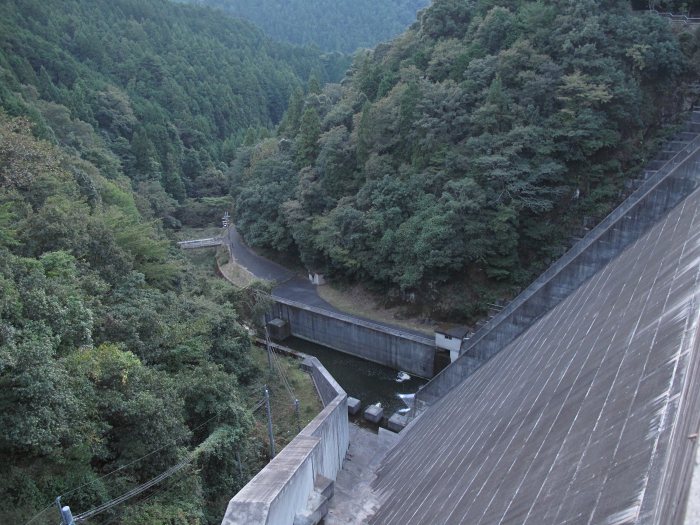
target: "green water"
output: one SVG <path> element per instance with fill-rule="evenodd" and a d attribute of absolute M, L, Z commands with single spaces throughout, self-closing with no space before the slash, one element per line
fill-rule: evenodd
<path fill-rule="evenodd" d="M 407 407 L 397 396 L 398 393 L 405 394 L 415 393 L 427 381 L 413 376 L 408 381 L 396 382 L 398 372 L 393 369 L 303 340 L 295 338 L 285 339 L 283 344 L 301 352 L 317 357 L 340 385 L 350 396 L 360 399 L 362 406 L 362 411 L 368 405 L 381 402 L 384 412 L 385 418 L 390 417 L 396 410 Z"/>

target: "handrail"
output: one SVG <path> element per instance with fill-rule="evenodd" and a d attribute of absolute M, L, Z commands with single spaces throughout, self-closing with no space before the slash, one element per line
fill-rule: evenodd
<path fill-rule="evenodd" d="M 482 341 L 496 330 L 501 323 L 506 322 L 515 311 L 522 306 L 555 276 L 562 271 L 577 257 L 598 240 L 619 220 L 632 210 L 640 201 L 664 182 L 671 173 L 680 165 L 686 162 L 700 147 L 700 135 L 697 135 L 662 165 L 653 176 L 646 180 L 607 216 L 546 270 L 516 297 L 500 312 L 470 338 L 460 353 L 460 358 L 437 374 L 417 395 L 417 399 L 424 402 L 432 396 L 432 392 L 446 381 L 448 385 L 454 382 L 453 374 L 459 373 L 459 364 L 461 359 L 465 356 Z"/>
<path fill-rule="evenodd" d="M 618 206 L 555 262 L 527 287 L 503 309 L 469 339 L 469 343 L 462 353 L 467 351 L 477 343 L 498 324 L 508 316 L 546 282 L 562 270 L 603 234 L 618 220 L 646 195 L 652 191 L 684 160 L 700 147 L 700 135 L 698 135 L 665 163 L 653 176 L 646 180 Z"/>

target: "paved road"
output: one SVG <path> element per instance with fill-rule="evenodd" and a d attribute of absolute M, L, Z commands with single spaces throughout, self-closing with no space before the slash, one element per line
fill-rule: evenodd
<path fill-rule="evenodd" d="M 273 282 L 275 285 L 272 291 L 273 296 L 298 302 L 310 306 L 330 311 L 370 322 L 414 335 L 431 338 L 427 334 L 367 318 L 353 316 L 336 308 L 324 300 L 318 295 L 316 287 L 306 277 L 297 275 L 292 271 L 253 252 L 245 243 L 235 227 L 230 227 L 227 239 L 233 256 L 237 263 L 252 273 L 255 277 Z"/>
<path fill-rule="evenodd" d="M 274 282 L 275 283 L 282 283 L 296 276 L 293 272 L 269 260 L 254 253 L 244 242 L 240 235 L 234 227 L 230 227 L 228 231 L 228 240 L 231 251 L 237 263 L 245 268 L 258 278 Z"/>

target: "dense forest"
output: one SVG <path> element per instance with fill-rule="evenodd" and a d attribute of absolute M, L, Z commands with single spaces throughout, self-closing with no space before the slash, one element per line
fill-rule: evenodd
<path fill-rule="evenodd" d="M 172 229 L 184 223 L 216 225 L 230 198 L 224 170 L 239 145 L 256 141 L 281 119 L 291 92 L 341 77 L 346 58 L 270 42 L 258 29 L 205 8 L 173 4 L 160 0 L 26 0 L 0 2 L 0 462 L 2 466 L 0 523 L 55 523 L 58 515 L 52 500 L 59 495 L 77 513 L 105 503 L 179 464 L 183 467 L 164 482 L 86 523 L 219 523 L 229 498 L 263 465 L 265 459 L 246 390 L 261 374 L 251 361 L 249 327 L 259 317 L 261 305 L 254 291 L 238 291 L 196 270 L 173 244 Z"/>
<path fill-rule="evenodd" d="M 323 50 L 353 53 L 358 49 L 372 47 L 381 42 L 389 40 L 402 32 L 415 22 L 417 12 L 429 4 L 429 0 L 288 0 L 281 2 L 274 0 L 178 0 L 185 2 L 203 4 L 217 7 L 234 16 L 249 20 L 261 28 L 270 36 L 279 40 L 301 45 L 315 46 Z"/>
<path fill-rule="evenodd" d="M 9 0 L 0 4 L 0 103 L 10 115 L 29 114 L 40 127 L 40 136 L 69 146 L 110 176 L 120 167 L 128 177 L 144 185 L 140 193 L 146 193 L 157 209 L 165 198 L 173 198 L 182 203 L 187 197 L 200 198 L 224 195 L 227 187 L 223 172 L 238 145 L 252 140 L 278 122 L 294 89 L 341 78 L 348 60 L 337 54 L 326 54 L 272 42 L 249 23 L 220 15 L 212 9 L 170 3 L 165 0 L 125 0 L 109 1 Z M 82 130 L 94 127 L 110 152 L 98 154 Z M 189 203 L 184 209 L 196 208 L 198 203 Z"/>
<path fill-rule="evenodd" d="M 133 192 L 125 175 L 106 177 L 98 167 L 63 148 L 32 137 L 30 121 L 0 114 L 0 461 L 3 467 L 0 489 L 5 504 L 0 512 L 2 523 L 22 523 L 70 489 L 63 501 L 81 512 L 121 494 L 194 454 L 192 465 L 160 495 L 139 506 L 120 507 L 108 515 L 124 523 L 216 523 L 224 509 L 226 496 L 235 493 L 259 464 L 258 447 L 251 439 L 252 417 L 238 389 L 257 373 L 251 362 L 249 334 L 240 323 L 253 298 L 195 278 L 152 219 L 145 219 L 139 209 L 149 205 Z M 55 508 L 38 520 L 38 524 L 55 521 Z M 245 472 L 235 464 L 236 452 L 245 459 Z M 116 470 L 119 474 L 101 477 Z"/>
<path fill-rule="evenodd" d="M 513 292 L 564 249 L 567 232 L 585 216 L 600 218 L 619 197 L 622 180 L 645 161 L 663 124 L 673 119 L 686 101 L 684 86 L 697 78 L 699 38 L 688 31 L 674 36 L 663 18 L 630 11 L 628 1 L 436 0 L 404 34 L 354 58 L 274 42 L 251 24 L 225 16 L 211 8 L 157 0 L 5 0 L 0 3 L 0 443 L 2 523 L 54 523 L 56 495 L 78 512 L 99 505 L 180 464 L 184 469 L 131 505 L 109 509 L 98 522 L 218 524 L 227 501 L 265 461 L 244 389 L 261 376 L 250 357 L 251 339 L 244 325 L 256 321 L 262 307 L 255 291 L 237 291 L 196 271 L 173 245 L 173 231 L 185 225 L 213 225 L 234 198 L 237 225 L 250 244 L 296 258 L 334 279 L 369 283 L 392 300 L 415 300 L 437 315 L 469 319 L 487 302 Z M 369 11 L 392 32 L 410 23 L 422 2 L 386 2 L 407 15 L 374 6 Z M 341 24 L 383 39 L 377 28 L 355 23 L 356 7 Z M 336 27 L 337 37 L 328 49 L 364 45 Z M 310 3 L 304 3 L 305 31 L 316 22 Z"/>
<path fill-rule="evenodd" d="M 586 218 L 598 220 L 619 200 L 622 181 L 642 165 L 654 147 L 658 131 L 682 109 L 684 83 L 697 79 L 698 38 L 688 31 L 676 36 L 667 20 L 647 12 L 633 12 L 627 1 L 436 0 L 404 35 L 357 57 L 344 82 L 305 95 L 297 89 L 276 137 L 238 150 L 231 172 L 236 203 L 236 222 L 249 244 L 300 257 L 306 266 L 329 274 L 335 280 L 368 283 L 391 299 L 415 301 L 431 315 L 468 320 L 483 312 L 486 304 L 512 296 L 566 248 L 567 237 Z"/>

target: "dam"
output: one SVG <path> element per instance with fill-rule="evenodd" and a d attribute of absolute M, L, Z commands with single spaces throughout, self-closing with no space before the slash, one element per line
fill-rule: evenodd
<path fill-rule="evenodd" d="M 498 524 L 691 524 L 699 512 L 700 475 L 693 476 L 700 423 L 700 200 L 700 156 L 696 139 L 691 139 L 653 173 L 642 186 L 574 251 L 552 266 L 526 295 L 518 299 L 473 344 L 488 337 L 497 343 L 483 355 L 465 353 L 432 381 L 439 386 L 442 376 L 451 377 L 441 392 L 429 383 L 424 389 L 431 397 L 422 410 L 404 430 L 378 448 L 382 452 L 360 472 L 352 469 L 353 439 L 349 439 L 350 453 L 338 478 L 353 488 L 353 480 L 370 479 L 365 489 L 355 491 L 355 501 L 328 502 L 328 523 L 417 524 L 429 523 Z M 583 276 L 567 288 L 547 284 L 565 269 Z M 591 266 L 575 264 L 580 254 L 607 253 Z M 625 239 L 610 250 L 587 249 L 593 245 L 604 246 L 611 239 Z M 477 362 L 465 375 L 459 362 L 465 357 Z M 535 309 L 528 315 L 509 317 L 524 304 Z M 290 509 L 282 523 L 302 523 Z M 273 523 L 263 516 L 258 523 Z"/>

